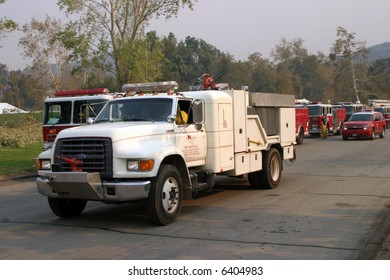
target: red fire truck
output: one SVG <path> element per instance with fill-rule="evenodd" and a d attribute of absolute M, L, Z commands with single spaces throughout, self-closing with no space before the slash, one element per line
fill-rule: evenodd
<path fill-rule="evenodd" d="M 321 132 L 321 128 L 325 119 L 328 133 L 335 134 L 339 134 L 346 117 L 346 110 L 341 106 L 336 106 L 329 104 L 324 104 L 317 102 L 319 103 L 312 103 L 307 105 L 309 117 L 309 134 L 312 136 L 319 136 Z"/>
<path fill-rule="evenodd" d="M 374 110 L 375 111 L 381 112 L 386 120 L 386 128 L 390 128 L 390 100 L 376 99 L 370 99 L 372 100 L 368 100 L 368 105 L 372 107 Z"/>
<path fill-rule="evenodd" d="M 326 120 L 326 121 L 329 126 L 333 123 L 332 109 L 332 105 L 330 104 L 324 104 L 317 102 L 319 103 L 312 103 L 307 105 L 309 118 L 309 134 L 312 136 L 319 136 L 321 132 L 321 128 L 323 124 L 323 119 L 325 116 Z M 328 132 L 330 128 L 331 127 L 329 127 Z"/>
<path fill-rule="evenodd" d="M 102 88 L 95 88 L 97 89 L 74 90 L 56 92 L 53 97 L 47 97 L 44 102 L 43 115 L 43 146 L 44 150 L 50 149 L 58 133 L 62 130 L 68 128 L 82 125 L 89 118 L 94 118 L 100 111 L 106 102 L 114 97 L 114 94 L 108 92 L 108 89 Z"/>
<path fill-rule="evenodd" d="M 341 132 L 343 124 L 346 120 L 346 109 L 342 107 L 337 105 L 333 105 L 332 113 L 333 121 L 333 134 L 341 135 Z"/>
<path fill-rule="evenodd" d="M 304 107 L 304 105 L 295 105 L 295 109 L 296 127 L 296 143 L 299 145 L 303 144 L 304 136 L 308 135 L 309 131 L 308 129 L 309 127 L 309 121 L 308 108 Z"/>

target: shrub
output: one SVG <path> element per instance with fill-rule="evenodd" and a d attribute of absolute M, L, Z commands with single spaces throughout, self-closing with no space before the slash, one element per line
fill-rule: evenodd
<path fill-rule="evenodd" d="M 14 115 L 2 116 L 2 121 L 0 127 L 0 147 L 25 147 L 30 144 L 38 142 L 42 142 L 42 125 L 33 114 L 12 114 Z"/>

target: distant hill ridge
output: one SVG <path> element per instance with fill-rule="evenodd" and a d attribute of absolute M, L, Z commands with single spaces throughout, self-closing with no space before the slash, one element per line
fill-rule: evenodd
<path fill-rule="evenodd" d="M 390 42 L 386 42 L 381 44 L 380 44 L 369 47 L 367 47 L 367 48 L 369 52 L 368 58 L 370 62 L 372 62 L 379 59 L 386 59 L 390 58 Z"/>

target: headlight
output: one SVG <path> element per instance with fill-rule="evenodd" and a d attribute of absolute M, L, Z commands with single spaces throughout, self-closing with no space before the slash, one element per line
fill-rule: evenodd
<path fill-rule="evenodd" d="M 364 126 L 364 129 L 370 129 L 370 125 L 368 124 Z"/>
<path fill-rule="evenodd" d="M 37 164 L 38 171 L 39 170 L 51 170 L 51 163 L 50 159 L 38 159 Z"/>
<path fill-rule="evenodd" d="M 130 171 L 149 171 L 153 169 L 154 165 L 154 160 L 150 159 L 151 160 L 127 160 L 127 170 Z"/>

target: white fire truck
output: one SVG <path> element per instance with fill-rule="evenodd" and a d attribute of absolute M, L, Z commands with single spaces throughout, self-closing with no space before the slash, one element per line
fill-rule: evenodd
<path fill-rule="evenodd" d="M 56 92 L 53 97 L 47 97 L 44 102 L 43 117 L 43 145 L 44 150 L 51 148 L 57 135 L 61 130 L 72 127 L 79 126 L 86 123 L 86 119 L 90 117 L 96 117 L 107 101 L 113 98 L 114 95 L 108 92 L 108 89 L 104 88 L 96 88 L 94 89 L 72 90 Z"/>
<path fill-rule="evenodd" d="M 280 183 L 284 160 L 295 160 L 295 119 L 294 96 L 262 93 L 252 93 L 242 90 L 206 90 L 175 93 L 177 82 L 161 82 L 145 84 L 128 84 L 123 86 L 124 92 L 138 92 L 133 96 L 114 99 L 108 102 L 92 124 L 61 131 L 58 135 L 52 149 L 43 152 L 39 155 L 37 185 L 39 193 L 48 197 L 50 208 L 57 215 L 64 218 L 76 216 L 82 213 L 88 201 L 100 201 L 106 203 L 121 203 L 141 200 L 145 202 L 148 216 L 153 223 L 160 225 L 166 225 L 175 221 L 181 209 L 183 199 L 191 199 L 200 191 L 209 190 L 213 187 L 215 175 L 240 176 L 247 175 L 251 188 L 276 188 Z"/>

